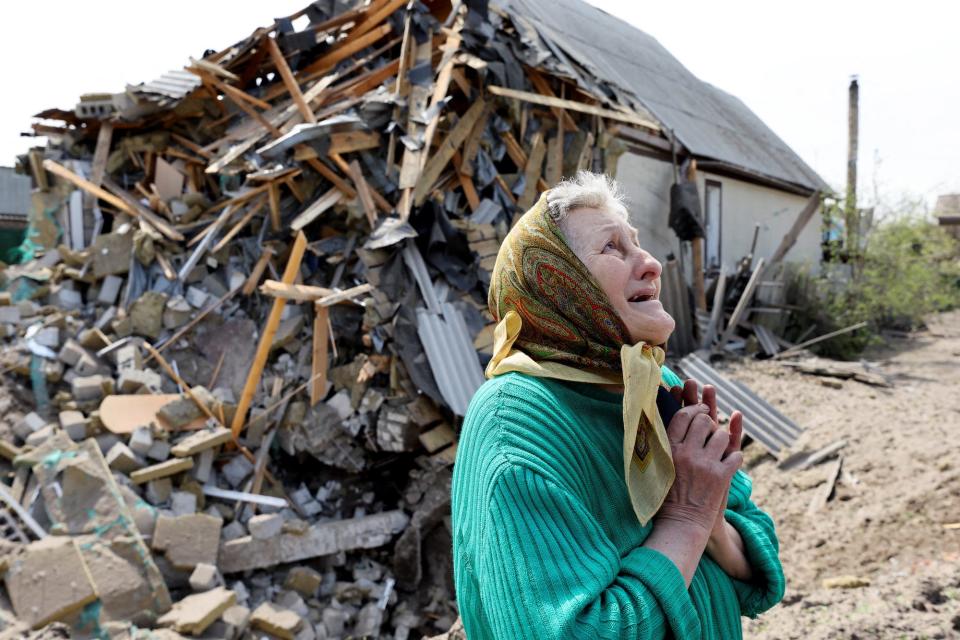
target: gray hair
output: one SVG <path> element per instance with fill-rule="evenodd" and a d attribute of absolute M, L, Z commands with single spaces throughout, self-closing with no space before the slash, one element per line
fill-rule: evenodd
<path fill-rule="evenodd" d="M 573 178 L 563 180 L 547 192 L 548 213 L 563 231 L 569 245 L 579 255 L 578 238 L 571 237 L 564 222 L 570 212 L 580 209 L 588 208 L 608 211 L 628 219 L 625 194 L 619 184 L 608 175 L 579 170 Z"/>
<path fill-rule="evenodd" d="M 626 199 L 622 189 L 618 183 L 608 175 L 579 170 L 573 178 L 564 180 L 549 190 L 547 200 L 550 215 L 559 224 L 568 213 L 577 209 L 588 208 L 607 210 L 627 217 Z"/>

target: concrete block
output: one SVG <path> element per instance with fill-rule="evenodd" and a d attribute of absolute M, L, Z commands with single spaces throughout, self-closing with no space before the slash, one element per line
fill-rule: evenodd
<path fill-rule="evenodd" d="M 171 447 L 168 441 L 164 440 L 155 440 L 146 453 L 147 458 L 160 462 L 166 461 L 170 456 Z"/>
<path fill-rule="evenodd" d="M 48 423 L 45 419 L 35 412 L 30 412 L 13 425 L 14 433 L 24 441 L 33 433 L 44 427 Z"/>
<path fill-rule="evenodd" d="M 123 371 L 129 369 L 142 369 L 143 365 L 142 353 L 140 347 L 134 344 L 129 344 L 118 348 L 115 352 L 115 360 L 118 371 Z"/>
<path fill-rule="evenodd" d="M 32 447 L 38 447 L 55 434 L 56 430 L 54 424 L 47 424 L 47 425 L 29 435 L 25 440 L 25 444 L 26 444 Z"/>
<path fill-rule="evenodd" d="M 113 275 L 107 275 L 102 282 L 100 290 L 97 297 L 97 302 L 109 306 L 114 305 L 118 298 L 119 294 L 124 282 L 123 278 Z"/>
<path fill-rule="evenodd" d="M 171 330 L 176 329 L 187 323 L 191 318 L 192 308 L 183 297 L 178 296 L 168 300 L 164 309 L 162 319 L 164 327 Z"/>
<path fill-rule="evenodd" d="M 153 339 L 158 337 L 163 328 L 162 317 L 167 298 L 165 294 L 154 291 L 148 291 L 134 301 L 129 310 L 129 317 L 131 321 L 133 333 Z"/>
<path fill-rule="evenodd" d="M 67 338 L 62 346 L 58 355 L 58 359 L 65 364 L 69 366 L 75 366 L 83 355 L 89 352 L 75 340 L 71 338 Z"/>
<path fill-rule="evenodd" d="M 313 598 L 316 594 L 322 582 L 322 575 L 310 567 L 297 566 L 290 569 L 284 581 L 284 587 L 296 591 L 306 598 Z"/>
<path fill-rule="evenodd" d="M 69 410 L 67 411 L 61 411 L 58 416 L 61 429 L 63 429 L 71 439 L 77 442 L 84 440 L 87 436 L 88 426 L 89 422 L 82 413 L 78 411 Z"/>
<path fill-rule="evenodd" d="M 162 379 L 160 375 L 152 370 L 148 370 L 132 368 L 120 369 L 118 380 L 118 391 L 122 394 L 130 394 L 139 392 L 143 387 L 154 393 L 159 393 L 162 388 Z"/>
<path fill-rule="evenodd" d="M 209 296 L 206 292 L 199 288 L 194 286 L 189 286 L 186 291 L 185 296 L 187 302 L 194 308 L 199 309 L 203 307 L 207 303 Z"/>
<path fill-rule="evenodd" d="M 234 605 L 227 609 L 221 617 L 222 622 L 226 625 L 225 636 L 231 640 L 235 640 L 241 636 L 248 627 L 251 615 L 251 610 L 245 606 L 239 605 Z"/>
<path fill-rule="evenodd" d="M 263 540 L 267 540 L 280 534 L 283 528 L 284 520 L 280 514 L 260 514 L 252 517 L 248 520 L 247 525 L 250 534 L 254 539 Z"/>
<path fill-rule="evenodd" d="M 70 537 L 48 536 L 42 540 L 31 543 L 14 556 L 6 559 L 8 570 L 4 577 L 8 593 L 17 617 L 31 629 L 38 629 L 53 621 L 64 619 L 98 598 L 88 568 L 75 541 Z"/>
<path fill-rule="evenodd" d="M 171 496 L 171 509 L 175 516 L 191 515 L 197 512 L 197 497 L 192 493 L 185 491 L 174 491 Z"/>
<path fill-rule="evenodd" d="M 241 455 L 237 455 L 228 463 L 221 468 L 221 473 L 233 489 L 238 487 L 249 474 L 253 471 L 254 464 Z"/>
<path fill-rule="evenodd" d="M 50 295 L 50 304 L 62 310 L 80 310 L 83 306 L 83 298 L 79 291 L 68 289 L 61 286 L 54 289 Z"/>
<path fill-rule="evenodd" d="M 200 593 L 191 595 L 174 604 L 172 609 L 158 619 L 157 624 L 162 627 L 171 627 L 178 633 L 188 633 L 195 636 L 201 634 L 220 617 L 223 612 L 236 603 L 236 593 L 221 587 Z"/>
<path fill-rule="evenodd" d="M 251 617 L 250 622 L 252 627 L 266 632 L 285 640 L 293 640 L 303 621 L 301 617 L 291 610 L 282 608 L 270 602 L 265 602 L 255 609 Z"/>
<path fill-rule="evenodd" d="M 190 575 L 189 582 L 192 590 L 199 592 L 208 591 L 224 584 L 223 578 L 218 569 L 215 565 L 206 563 L 199 563 Z"/>
<path fill-rule="evenodd" d="M 224 541 L 228 541 L 242 538 L 247 536 L 247 531 L 243 525 L 243 524 L 237 521 L 232 521 L 222 529 L 222 537 Z"/>
<path fill-rule="evenodd" d="M 145 456 L 154 442 L 150 428 L 146 426 L 141 426 L 134 430 L 130 437 L 128 444 L 131 450 L 140 455 Z"/>
<path fill-rule="evenodd" d="M 113 379 L 106 376 L 97 374 L 88 376 L 79 376 L 74 379 L 71 384 L 71 391 L 74 398 L 77 402 L 94 401 L 99 401 L 106 395 L 112 394 L 113 390 Z"/>
<path fill-rule="evenodd" d="M 34 339 L 37 343 L 52 349 L 58 349 L 60 345 L 60 330 L 56 327 L 46 327 L 41 329 L 35 334 Z"/>
<path fill-rule="evenodd" d="M 0 309 L 0 324 L 6 323 L 9 324 L 18 324 L 21 320 L 21 314 L 19 308 L 14 306 L 2 306 Z"/>
<path fill-rule="evenodd" d="M 110 449 L 105 456 L 107 463 L 111 470 L 127 474 L 137 470 L 145 466 L 145 462 L 141 458 L 122 442 L 116 442 Z"/>
<path fill-rule="evenodd" d="M 259 540 L 247 536 L 226 542 L 222 545 L 218 565 L 225 574 L 234 573 L 250 569 L 263 568 L 361 548 L 374 548 L 387 543 L 408 524 L 409 518 L 403 511 L 395 510 L 368 516 L 316 524 L 300 535 L 284 533 L 269 540 Z"/>
<path fill-rule="evenodd" d="M 175 517 L 159 516 L 152 542 L 153 550 L 164 552 L 168 561 L 178 569 L 194 569 L 199 563 L 217 564 L 222 520 L 205 514 L 194 514 Z"/>
<path fill-rule="evenodd" d="M 172 492 L 172 482 L 169 477 L 165 477 L 149 481 L 146 487 L 146 498 L 149 503 L 155 506 L 165 503 L 170 499 Z"/>

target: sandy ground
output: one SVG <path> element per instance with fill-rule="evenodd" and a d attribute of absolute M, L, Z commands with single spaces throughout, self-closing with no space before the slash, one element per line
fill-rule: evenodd
<path fill-rule="evenodd" d="M 756 620 L 745 620 L 745 637 L 752 639 L 901 638 L 960 638 L 960 529 L 943 526 L 960 522 L 960 311 L 932 317 L 927 329 L 907 336 L 886 337 L 886 344 L 870 350 L 864 356 L 893 382 L 889 389 L 847 380 L 838 389 L 825 386 L 818 377 L 800 374 L 774 362 L 743 361 L 722 366 L 726 374 L 747 384 L 806 429 L 796 448 L 814 450 L 843 438 L 843 472 L 832 500 L 813 515 L 807 513 L 811 498 L 824 486 L 829 462 L 803 471 L 779 469 L 772 457 L 760 454 L 758 445 L 748 446 L 747 465 L 755 483 L 755 499 L 776 520 L 788 584 L 785 602 Z M 824 589 L 822 580 L 846 575 L 869 579 L 870 586 L 846 589 Z"/>

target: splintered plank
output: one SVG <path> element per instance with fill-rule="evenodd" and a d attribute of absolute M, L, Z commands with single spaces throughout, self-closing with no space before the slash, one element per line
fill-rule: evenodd
<path fill-rule="evenodd" d="M 281 227 L 280 197 L 279 186 L 275 181 L 269 183 L 268 194 L 270 209 L 271 224 L 273 232 L 279 232 Z"/>
<path fill-rule="evenodd" d="M 381 137 L 379 132 L 375 131 L 350 131 L 352 132 L 334 133 L 330 134 L 329 139 L 330 141 L 329 152 L 340 154 L 370 149 L 377 148 L 381 145 Z"/>
<path fill-rule="evenodd" d="M 414 202 L 419 206 L 426 198 L 440 174 L 452 158 L 454 154 L 461 146 L 484 111 L 487 103 L 481 99 L 473 103 L 473 104 L 456 124 L 443 142 L 425 165 L 414 190 Z"/>
<path fill-rule="evenodd" d="M 218 242 L 210 251 L 216 253 L 226 246 L 259 211 L 263 208 L 264 203 L 261 198 L 251 207 L 248 210 L 244 215 Z"/>
<path fill-rule="evenodd" d="M 253 268 L 248 278 L 245 282 L 242 288 L 242 292 L 246 295 L 252 294 L 263 275 L 270 261 L 275 254 L 274 250 L 268 245 L 261 254 Z"/>
<path fill-rule="evenodd" d="M 537 91 L 543 95 L 552 98 L 558 98 L 552 90 L 548 82 L 538 70 L 531 68 L 527 68 L 527 74 Z M 550 107 L 560 125 L 571 130 L 578 128 L 570 115 L 564 109 L 557 107 Z"/>
<path fill-rule="evenodd" d="M 535 201 L 537 194 L 537 184 L 540 178 L 543 161 L 546 151 L 546 145 L 544 141 L 542 131 L 537 131 L 533 139 L 531 151 L 524 170 L 525 184 L 523 193 L 518 200 L 518 205 L 520 209 L 525 211 L 531 207 Z"/>
<path fill-rule="evenodd" d="M 460 173 L 472 177 L 474 173 L 474 160 L 478 152 L 483 135 L 493 106 L 489 104 L 474 126 L 463 146 L 463 159 L 458 168 Z"/>
<path fill-rule="evenodd" d="M 243 389 L 231 427 L 234 438 L 238 436 L 243 426 L 254 395 L 267 360 L 272 342 L 280 323 L 282 313 L 287 301 L 282 298 L 275 298 L 265 327 L 260 339 L 249 373 Z M 306 237 L 302 232 L 298 232 L 283 274 L 282 282 L 286 284 L 292 284 L 297 277 L 302 259 L 307 245 Z"/>
<path fill-rule="evenodd" d="M 348 164 L 349 174 L 355 186 L 363 209 L 371 228 L 375 228 L 377 223 L 377 216 L 376 209 L 370 189 L 365 179 L 358 161 L 355 159 Z"/>
<path fill-rule="evenodd" d="M 355 38 L 356 28 L 343 40 L 336 45 L 328 52 L 297 73 L 301 77 L 308 77 L 315 74 L 328 71 L 341 61 L 360 51 L 378 40 L 391 31 L 391 25 L 385 24 Z"/>
<path fill-rule="evenodd" d="M 745 317 L 748 304 L 753 297 L 755 290 L 759 283 L 761 273 L 763 272 L 764 262 L 763 258 L 760 258 L 757 263 L 731 316 L 728 324 L 720 339 L 719 346 L 722 348 L 733 336 L 740 321 Z"/>
<path fill-rule="evenodd" d="M 336 186 L 328 191 L 319 198 L 309 207 L 304 211 L 297 215 L 290 224 L 290 228 L 295 231 L 299 231 L 326 211 L 335 205 L 343 197 L 342 193 Z"/>
<path fill-rule="evenodd" d="M 514 99 L 549 107 L 554 107 L 576 111 L 631 124 L 660 132 L 660 126 L 655 122 L 642 118 L 638 115 L 606 109 L 580 102 L 547 96 L 536 93 L 521 91 L 493 85 L 488 85 L 487 90 L 491 94 L 507 98 Z"/>
<path fill-rule="evenodd" d="M 303 94 L 280 49 L 276 42 L 273 38 L 266 36 L 265 39 L 267 45 L 267 49 L 282 80 L 304 120 L 309 123 L 315 123 L 317 120 L 314 114 L 305 100 Z"/>
<path fill-rule="evenodd" d="M 454 55 L 461 43 L 461 38 L 457 31 L 449 34 L 443 47 L 444 55 L 431 98 L 429 109 L 436 107 L 447 95 L 454 65 Z M 432 142 L 441 114 L 439 108 L 427 125 L 424 136 L 424 149 L 427 155 L 421 156 L 421 167 L 426 164 L 426 159 L 429 153 Z"/>
<path fill-rule="evenodd" d="M 105 201 L 132 217 L 140 217 L 153 226 L 169 239 L 176 241 L 182 241 L 185 237 L 156 214 L 142 206 L 134 206 L 126 199 L 113 194 L 77 175 L 68 169 L 50 159 L 45 159 L 42 164 L 43 169 L 66 180 L 95 197 Z M 106 176 L 102 176 L 103 182 L 107 182 Z"/>
<path fill-rule="evenodd" d="M 322 398 L 327 386 L 328 362 L 329 316 L 329 305 L 315 305 L 315 314 L 313 330 L 312 357 L 312 376 L 310 391 L 310 400 L 311 406 L 316 405 Z"/>

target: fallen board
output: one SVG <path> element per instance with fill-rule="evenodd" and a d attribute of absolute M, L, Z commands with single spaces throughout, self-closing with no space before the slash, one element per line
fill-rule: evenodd
<path fill-rule="evenodd" d="M 785 416 L 743 384 L 726 378 L 695 354 L 690 354 L 680 361 L 679 366 L 683 374 L 690 378 L 696 379 L 699 385 L 712 384 L 717 390 L 717 400 L 718 408 L 729 416 L 736 410 L 742 411 L 744 432 L 758 442 L 774 456 L 779 459 L 782 452 L 796 441 L 802 430 L 798 425 Z"/>
<path fill-rule="evenodd" d="M 105 428 L 115 434 L 130 434 L 140 426 L 149 424 L 153 422 L 168 430 L 173 430 L 166 422 L 157 417 L 157 411 L 166 404 L 181 397 L 179 394 L 158 394 L 154 395 L 140 394 L 132 395 L 112 395 L 105 397 L 100 407 L 100 417 Z M 206 422 L 206 418 L 200 418 L 177 430 L 195 430 L 203 427 Z"/>

